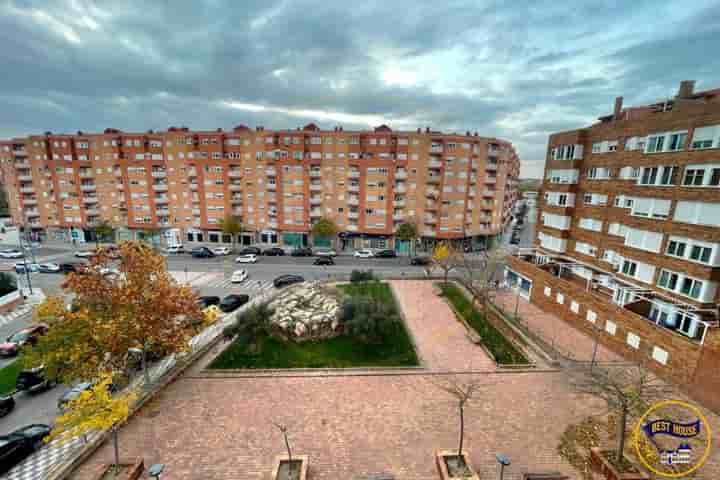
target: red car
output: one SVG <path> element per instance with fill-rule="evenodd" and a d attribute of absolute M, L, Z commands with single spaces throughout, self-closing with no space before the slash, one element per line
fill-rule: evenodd
<path fill-rule="evenodd" d="M 18 331 L 8 337 L 5 342 L 0 344 L 0 356 L 14 356 L 18 354 L 21 347 L 28 344 L 32 345 L 36 343 L 38 337 L 46 333 L 48 329 L 48 326 L 44 324 L 36 324 Z"/>

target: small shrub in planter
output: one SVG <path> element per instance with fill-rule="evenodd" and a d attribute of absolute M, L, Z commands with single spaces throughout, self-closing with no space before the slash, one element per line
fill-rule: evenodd
<path fill-rule="evenodd" d="M 400 322 L 392 307 L 370 297 L 361 296 L 347 298 L 342 306 L 341 320 L 347 333 L 360 339 L 365 343 L 375 343 L 380 342 L 387 336 L 396 333 L 400 327 Z"/>
<path fill-rule="evenodd" d="M 363 271 L 361 270 L 352 270 L 350 278 L 351 283 L 355 283 L 373 281 L 374 277 L 372 270 Z"/>

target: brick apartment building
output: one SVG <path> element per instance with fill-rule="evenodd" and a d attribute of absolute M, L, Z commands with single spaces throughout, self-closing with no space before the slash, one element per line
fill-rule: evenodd
<path fill-rule="evenodd" d="M 718 330 L 720 289 L 720 89 L 694 93 L 694 82 L 682 82 L 676 98 L 642 107 L 622 108 L 622 97 L 616 99 L 614 111 L 589 127 L 550 135 L 541 198 L 535 249 L 507 259 L 506 279 L 526 298 L 596 336 L 620 353 L 691 386 L 702 397 L 712 398 L 720 409 L 720 336 Z"/>
<path fill-rule="evenodd" d="M 48 133 L 0 142 L 1 170 L 14 222 L 46 237 L 91 241 L 93 225 L 106 219 L 120 230 L 120 238 L 131 238 L 140 231 L 159 230 L 169 242 L 230 242 L 230 237 L 221 234 L 218 223 L 229 214 L 241 217 L 245 231 L 238 240 L 240 244 L 312 245 L 311 225 L 323 217 L 334 221 L 339 231 L 338 248 L 394 247 L 393 234 L 402 222 L 414 223 L 425 245 L 445 238 L 478 247 L 502 232 L 509 219 L 516 196 L 519 160 L 510 142 L 471 134 L 444 134 L 430 129 L 400 132 L 383 125 L 370 131 L 322 130 L 311 123 L 302 129 L 269 131 L 260 126 L 253 130 L 241 125 L 230 131 L 191 131 L 184 127 L 145 133 L 129 133 L 111 129 L 95 134 L 79 132 L 74 136 Z"/>

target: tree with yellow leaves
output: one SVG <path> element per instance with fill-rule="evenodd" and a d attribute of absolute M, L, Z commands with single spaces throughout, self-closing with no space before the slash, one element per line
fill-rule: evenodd
<path fill-rule="evenodd" d="M 442 242 L 434 248 L 432 258 L 433 264 L 443 271 L 444 279 L 444 283 L 447 283 L 449 273 L 456 265 L 458 261 L 458 253 L 453 246 L 446 242 Z"/>
<path fill-rule="evenodd" d="M 162 356 L 186 350 L 194 331 L 191 325 L 203 322 L 203 315 L 196 303 L 197 295 L 189 286 L 178 284 L 166 270 L 164 258 L 145 243 L 137 242 L 124 242 L 119 248 L 121 256 L 118 275 L 106 273 L 112 261 L 107 252 L 101 248 L 84 274 L 71 273 L 62 286 L 66 293 L 74 294 L 73 306 L 69 310 L 59 298 L 50 298 L 38 308 L 37 318 L 49 325 L 49 330 L 26 354 L 26 363 L 33 365 L 44 364 L 49 378 L 67 382 L 79 379 L 94 380 L 102 371 L 126 372 L 131 349 L 142 350 L 144 367 L 148 352 Z"/>
<path fill-rule="evenodd" d="M 89 389 L 81 392 L 79 396 L 69 402 L 64 413 L 58 417 L 50 434 L 44 441 L 49 442 L 57 438 L 67 440 L 79 436 L 84 436 L 89 432 L 99 430 L 111 430 L 113 437 L 115 460 L 115 472 L 119 467 L 118 428 L 129 416 L 131 404 L 135 401 L 136 396 L 135 392 L 127 392 L 117 396 L 113 396 L 110 391 L 113 377 L 109 374 L 102 374 L 98 382 Z"/>

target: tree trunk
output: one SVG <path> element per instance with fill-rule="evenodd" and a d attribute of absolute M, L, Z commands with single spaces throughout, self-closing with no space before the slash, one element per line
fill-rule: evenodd
<path fill-rule="evenodd" d="M 115 463 L 115 475 L 117 475 L 120 463 L 119 457 L 118 436 L 118 431 L 117 427 L 113 427 L 113 443 L 114 447 Z"/>
<path fill-rule="evenodd" d="M 283 432 L 285 442 L 288 455 L 289 464 L 291 467 L 292 461 L 291 450 L 286 432 Z"/>
<path fill-rule="evenodd" d="M 617 422 L 617 433 L 618 437 L 617 441 L 616 460 L 620 466 L 623 456 L 625 441 L 626 426 L 627 412 L 627 406 L 623 404 L 620 408 L 620 414 Z"/>
<path fill-rule="evenodd" d="M 464 435 L 464 408 L 461 404 L 459 407 L 460 419 L 460 433 L 459 438 L 458 457 L 462 457 L 462 451 Z"/>

